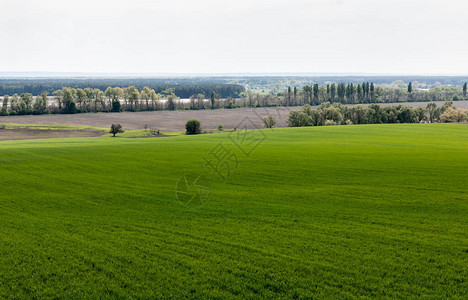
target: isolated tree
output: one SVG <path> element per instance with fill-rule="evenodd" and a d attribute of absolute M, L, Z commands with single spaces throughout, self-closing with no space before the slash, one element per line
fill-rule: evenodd
<path fill-rule="evenodd" d="M 266 128 L 273 128 L 276 124 L 276 117 L 273 115 L 268 115 L 263 118 L 263 123 Z"/>
<path fill-rule="evenodd" d="M 122 128 L 121 124 L 112 124 L 109 133 L 113 134 L 113 138 L 114 137 L 119 133 L 123 133 L 125 131 Z"/>
<path fill-rule="evenodd" d="M 186 133 L 187 135 L 200 134 L 201 132 L 201 126 L 200 121 L 194 119 L 192 120 L 188 120 L 186 123 Z"/>
<path fill-rule="evenodd" d="M 411 94 L 412 92 L 412 82 L 409 82 L 407 89 L 408 93 Z"/>
<path fill-rule="evenodd" d="M 467 95 L 467 83 L 465 82 L 463 86 L 463 97 L 466 97 Z"/>
<path fill-rule="evenodd" d="M 288 99 L 287 106 L 290 106 L 291 102 L 291 88 L 292 87 L 288 86 Z"/>

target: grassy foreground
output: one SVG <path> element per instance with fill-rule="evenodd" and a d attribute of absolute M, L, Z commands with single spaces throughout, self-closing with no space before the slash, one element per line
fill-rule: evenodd
<path fill-rule="evenodd" d="M 388 298 L 468 298 L 468 126 L 436 124 L 429 125 L 413 124 L 409 125 L 378 125 L 275 129 L 254 132 L 248 141 L 260 142 L 248 157 L 234 145 L 228 134 L 177 137 L 153 139 L 89 138 L 12 141 L 0 142 L 0 297 L 24 298 L 136 297 L 302 297 L 325 298 L 371 297 Z M 186 173 L 204 174 L 211 180 L 211 197 L 202 205 L 191 209 L 181 205 L 175 198 L 177 180 Z M 220 143 L 237 155 L 238 167 L 224 182 L 211 175 L 203 160 Z"/>

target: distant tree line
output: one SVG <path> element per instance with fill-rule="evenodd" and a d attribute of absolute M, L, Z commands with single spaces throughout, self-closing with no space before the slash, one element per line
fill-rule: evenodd
<path fill-rule="evenodd" d="M 235 99 L 232 105 L 234 107 L 251 107 L 274 106 L 278 105 L 285 106 L 298 106 L 306 104 L 313 105 L 319 105 L 324 102 L 348 104 L 371 103 L 419 102 L 449 101 L 468 100 L 467 89 L 467 84 L 465 83 L 461 86 L 441 86 L 428 89 L 415 89 L 411 82 L 404 88 L 382 86 L 378 86 L 372 82 L 364 82 L 359 84 L 347 83 L 334 83 L 323 85 L 316 84 L 299 87 L 288 87 L 285 91 L 275 94 L 255 93 L 251 91 L 246 91 L 241 99 Z"/>
<path fill-rule="evenodd" d="M 468 111 L 463 109 L 458 109 L 454 107 L 452 101 L 447 101 L 440 108 L 434 102 L 428 103 L 426 107 L 411 107 L 402 105 L 388 106 L 383 107 L 376 104 L 365 105 L 361 104 L 350 107 L 345 106 L 340 103 L 334 103 L 326 102 L 319 105 L 317 109 L 313 109 L 310 105 L 306 104 L 299 110 L 291 111 L 288 118 L 288 125 L 292 127 L 338 125 L 365 124 L 405 123 L 419 123 L 426 122 L 430 123 L 439 122 L 463 122 L 468 121 Z"/>
<path fill-rule="evenodd" d="M 282 94 L 283 98 L 287 99 L 286 103 L 290 105 L 301 105 L 305 104 L 318 105 L 325 102 L 348 104 L 369 103 L 386 103 L 403 102 L 448 101 L 468 100 L 466 82 L 462 87 L 458 86 L 445 86 L 435 87 L 428 89 L 414 89 L 411 81 L 406 88 L 395 88 L 378 86 L 371 82 L 364 82 L 360 84 L 333 83 L 322 86 L 317 84 L 304 86 L 300 89 L 294 88 L 295 89 L 288 88 L 288 90 Z"/>
<path fill-rule="evenodd" d="M 131 111 L 142 111 L 188 109 L 192 110 L 225 108 L 286 106 L 319 105 L 328 102 L 332 104 L 337 103 L 345 104 L 409 102 L 420 101 L 447 101 L 468 100 L 466 83 L 461 86 L 443 86 L 426 89 L 415 89 L 411 82 L 404 88 L 395 88 L 376 85 L 372 82 L 364 82 L 359 84 L 344 83 L 320 85 L 316 84 L 299 87 L 288 87 L 286 91 L 276 94 L 247 91 L 240 93 L 241 98 L 226 97 L 214 90 L 206 93 L 191 94 L 188 101 L 181 101 L 175 89 L 168 88 L 159 92 L 147 86 L 139 89 L 135 86 L 123 87 L 108 87 L 103 90 L 96 88 L 74 88 L 68 87 L 57 90 L 50 95 L 46 92 L 42 92 L 35 98 L 32 93 L 13 94 L 12 96 L 5 95 L 0 113 L 4 115 L 58 113 L 108 112 Z"/>
<path fill-rule="evenodd" d="M 56 79 L 39 80 L 26 79 L 22 80 L 18 79 L 0 79 L 0 95 L 7 95 L 27 93 L 37 96 L 45 92 L 51 94 L 55 91 L 67 87 L 78 89 L 83 89 L 87 88 L 105 90 L 108 86 L 113 87 L 128 87 L 133 86 L 140 91 L 145 87 L 152 89 L 161 94 L 164 90 L 171 89 L 180 97 L 187 98 L 194 94 L 201 94 L 210 95 L 213 91 L 224 98 L 231 97 L 238 98 L 245 89 L 242 85 L 221 83 L 190 83 L 198 81 L 190 80 L 192 81 L 179 79 L 178 81 L 183 83 L 171 83 L 172 81 L 167 79 L 170 83 L 151 80 L 136 79 L 132 80 L 128 79 L 101 80 L 97 79 L 92 80 L 90 79 L 76 80 L 66 79 L 62 80 Z"/>
<path fill-rule="evenodd" d="M 315 84 L 324 85 L 335 82 L 335 83 L 342 82 L 357 84 L 369 81 L 379 85 L 390 84 L 397 81 L 407 82 L 417 82 L 422 83 L 428 86 L 445 85 L 461 85 L 468 80 L 468 76 L 403 76 L 399 75 L 393 76 L 377 76 L 349 75 L 309 76 L 242 76 L 234 78 L 223 77 L 230 82 L 236 82 L 240 84 L 259 87 L 266 89 L 275 85 L 298 86 L 311 85 Z M 214 76 L 213 80 L 218 80 L 220 79 Z"/>

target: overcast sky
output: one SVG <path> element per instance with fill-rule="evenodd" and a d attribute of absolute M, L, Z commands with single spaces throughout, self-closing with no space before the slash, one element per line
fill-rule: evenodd
<path fill-rule="evenodd" d="M 320 72 L 419 74 L 468 74 L 468 0 L 463 0 L 229 0 L 115 0 L 111 1 L 97 0 L 0 0 L 0 72 L 17 71 L 144 73 L 217 73 Z"/>

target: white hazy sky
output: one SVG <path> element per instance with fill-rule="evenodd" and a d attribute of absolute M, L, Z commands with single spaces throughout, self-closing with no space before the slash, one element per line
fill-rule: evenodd
<path fill-rule="evenodd" d="M 59 72 L 170 73 L 323 72 L 422 74 L 468 74 L 468 0 L 240 0 L 130 0 L 79 0 L 0 0 L 0 72 L 42 71 Z"/>

